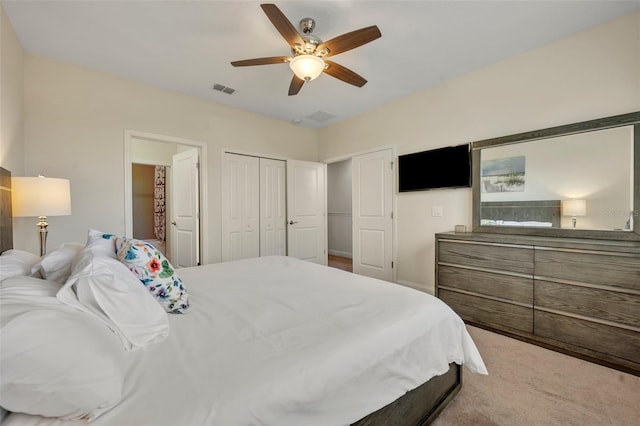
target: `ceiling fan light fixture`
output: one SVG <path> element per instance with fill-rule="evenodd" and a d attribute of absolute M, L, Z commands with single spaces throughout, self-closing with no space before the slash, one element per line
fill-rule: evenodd
<path fill-rule="evenodd" d="M 320 57 L 313 55 L 298 55 L 292 59 L 289 65 L 291 69 L 297 77 L 308 82 L 315 79 L 322 73 L 325 68 L 325 63 Z"/>

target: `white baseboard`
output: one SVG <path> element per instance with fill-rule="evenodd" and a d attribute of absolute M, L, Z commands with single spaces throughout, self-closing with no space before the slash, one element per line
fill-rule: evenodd
<path fill-rule="evenodd" d="M 432 285 L 430 285 L 419 283 L 414 282 L 406 280 L 396 280 L 396 283 L 405 286 L 413 288 L 417 290 L 425 292 L 429 294 L 434 295 L 434 289 Z"/>
<path fill-rule="evenodd" d="M 346 252 L 335 250 L 329 249 L 328 252 L 329 256 L 330 255 L 348 258 L 352 258 L 352 253 L 350 252 Z"/>

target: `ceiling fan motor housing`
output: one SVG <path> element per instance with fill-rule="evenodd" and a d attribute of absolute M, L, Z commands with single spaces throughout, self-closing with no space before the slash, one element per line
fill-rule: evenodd
<path fill-rule="evenodd" d="M 307 17 L 300 20 L 299 25 L 302 32 L 301 38 L 302 38 L 304 42 L 304 46 L 300 46 L 296 45 L 292 50 L 294 56 L 304 54 L 317 54 L 316 50 L 318 45 L 322 44 L 322 40 L 319 38 L 311 34 L 315 28 L 316 23 L 314 19 Z"/>
<path fill-rule="evenodd" d="M 300 20 L 299 25 L 304 35 L 305 34 L 311 34 L 315 28 L 315 20 L 311 18 L 307 17 Z"/>

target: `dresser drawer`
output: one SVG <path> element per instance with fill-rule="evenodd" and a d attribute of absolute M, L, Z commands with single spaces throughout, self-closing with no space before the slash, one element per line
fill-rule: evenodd
<path fill-rule="evenodd" d="M 535 306 L 599 319 L 636 327 L 640 330 L 640 295 L 595 288 L 584 287 L 540 280 L 535 280 Z"/>
<path fill-rule="evenodd" d="M 529 333 L 533 333 L 533 312 L 532 308 L 461 293 L 444 289 L 440 289 L 438 294 L 439 298 L 449 305 L 463 320 L 484 325 L 498 329 L 509 331 L 519 330 Z"/>
<path fill-rule="evenodd" d="M 504 245 L 500 244 L 492 244 L 463 242 L 440 240 L 438 243 L 438 262 L 488 269 L 532 275 L 534 270 L 533 263 L 533 247 Z"/>
<path fill-rule="evenodd" d="M 640 333 L 625 329 L 576 318 L 556 314 L 535 309 L 535 334 L 590 350 L 640 363 Z"/>
<path fill-rule="evenodd" d="M 548 249 L 536 247 L 535 252 L 535 275 L 541 279 L 552 278 L 577 282 L 618 287 L 640 291 L 640 255 L 634 254 L 572 250 Z"/>
<path fill-rule="evenodd" d="M 533 304 L 533 281 L 532 277 L 525 277 L 508 275 L 462 268 L 450 266 L 440 265 L 438 268 L 438 282 L 440 287 L 444 287 L 458 289 L 527 304 Z"/>

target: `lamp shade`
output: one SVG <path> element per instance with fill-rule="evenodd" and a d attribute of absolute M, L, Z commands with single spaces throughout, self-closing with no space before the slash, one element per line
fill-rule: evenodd
<path fill-rule="evenodd" d="M 56 178 L 41 177 L 12 177 L 12 209 L 14 217 L 60 216 L 71 214 L 70 188 L 69 180 Z"/>
<path fill-rule="evenodd" d="M 320 57 L 313 55 L 300 55 L 293 58 L 290 62 L 290 67 L 296 76 L 306 81 L 312 80 L 318 77 L 323 71 L 325 67 L 325 63 Z"/>
<path fill-rule="evenodd" d="M 571 199 L 562 201 L 562 212 L 564 216 L 571 216 L 575 217 L 586 216 L 586 200 L 582 199 Z"/>

